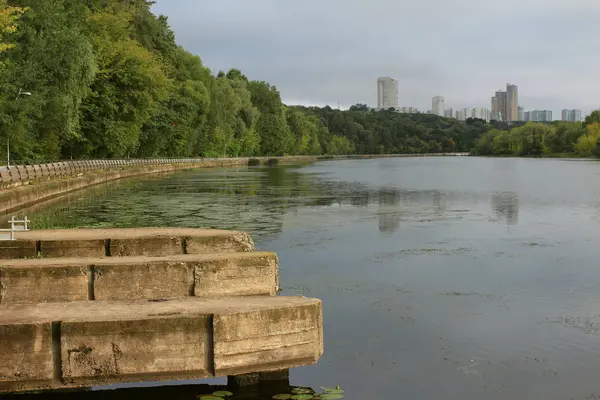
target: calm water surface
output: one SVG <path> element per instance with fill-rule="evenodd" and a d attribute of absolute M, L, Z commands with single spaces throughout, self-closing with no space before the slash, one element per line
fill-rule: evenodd
<path fill-rule="evenodd" d="M 319 365 L 291 371 L 294 384 L 313 387 L 341 385 L 347 392 L 346 399 L 600 399 L 600 163 L 568 160 L 457 158 L 395 159 L 318 162 L 310 165 L 257 169 L 198 170 L 106 185 L 72 195 L 60 203 L 49 203 L 26 213 L 40 223 L 58 223 L 65 226 L 165 226 L 230 228 L 252 232 L 258 248 L 279 253 L 283 294 L 317 297 L 324 300 L 325 353 Z"/>

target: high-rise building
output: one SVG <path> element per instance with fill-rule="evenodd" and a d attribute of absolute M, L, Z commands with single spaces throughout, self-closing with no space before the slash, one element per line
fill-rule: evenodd
<path fill-rule="evenodd" d="M 529 111 L 524 113 L 524 119 L 525 121 L 542 122 L 549 122 L 553 120 L 552 117 L 552 111 L 550 110 L 532 110 L 534 111 Z"/>
<path fill-rule="evenodd" d="M 473 108 L 471 111 L 471 117 L 474 118 L 482 119 L 486 121 L 490 121 L 491 117 L 491 113 L 489 109 L 481 108 Z"/>
<path fill-rule="evenodd" d="M 398 83 L 395 79 L 388 77 L 381 77 L 377 79 L 377 110 L 393 108 L 398 109 Z"/>
<path fill-rule="evenodd" d="M 466 120 L 465 111 L 466 110 L 462 109 L 456 111 L 456 119 L 462 121 Z"/>
<path fill-rule="evenodd" d="M 499 104 L 499 100 L 497 96 L 496 95 L 491 98 L 491 109 L 492 119 L 495 120 L 501 120 L 500 115 Z"/>
<path fill-rule="evenodd" d="M 519 106 L 518 109 L 518 121 L 525 121 L 524 112 L 524 107 Z"/>
<path fill-rule="evenodd" d="M 518 121 L 518 87 L 507 82 L 506 101 L 506 114 L 507 116 L 506 121 Z"/>
<path fill-rule="evenodd" d="M 408 107 L 404 106 L 406 107 L 401 107 L 397 110 L 401 113 L 419 113 L 418 109 L 414 107 Z"/>
<path fill-rule="evenodd" d="M 507 90 L 505 91 L 500 90 L 496 92 L 494 97 L 491 98 L 492 119 L 511 122 L 518 120 L 518 87 L 515 85 L 507 84 Z"/>
<path fill-rule="evenodd" d="M 574 109 L 570 110 L 564 109 L 561 112 L 561 120 L 563 121 L 576 122 L 581 122 L 582 120 L 582 115 L 581 110 Z"/>
<path fill-rule="evenodd" d="M 454 118 L 453 109 L 454 108 L 446 108 L 444 114 L 445 117 L 448 118 Z"/>
<path fill-rule="evenodd" d="M 501 90 L 496 92 L 495 96 L 497 105 L 496 119 L 499 121 L 506 121 L 507 119 L 506 106 L 506 92 Z"/>
<path fill-rule="evenodd" d="M 444 117 L 445 115 L 444 97 L 440 96 L 436 96 L 432 98 L 432 114 L 433 114 Z"/>

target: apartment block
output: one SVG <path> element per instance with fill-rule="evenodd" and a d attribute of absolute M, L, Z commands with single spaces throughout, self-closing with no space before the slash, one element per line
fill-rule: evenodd
<path fill-rule="evenodd" d="M 445 101 L 444 97 L 440 96 L 436 96 L 432 98 L 432 114 L 434 114 L 440 116 L 445 116 L 445 107 L 444 103 Z"/>
<path fill-rule="evenodd" d="M 400 107 L 399 109 L 398 107 L 398 112 L 403 113 L 412 114 L 419 113 L 419 111 L 417 108 L 413 107 Z"/>
<path fill-rule="evenodd" d="M 377 110 L 393 108 L 398 109 L 398 82 L 394 79 L 390 77 L 381 77 L 377 79 Z"/>
<path fill-rule="evenodd" d="M 524 121 L 541 122 L 549 122 L 553 120 L 552 115 L 552 111 L 550 110 L 535 110 L 531 111 L 528 111 L 524 113 Z"/>
<path fill-rule="evenodd" d="M 561 112 L 561 120 L 563 121 L 576 122 L 580 122 L 584 119 L 582 119 L 582 114 L 581 110 L 575 109 L 569 110 L 564 108 Z"/>
<path fill-rule="evenodd" d="M 517 121 L 519 117 L 518 108 L 518 86 L 508 83 L 506 91 L 500 90 L 496 91 L 495 95 L 491 99 L 491 118 L 500 121 L 509 121 L 507 122 Z"/>

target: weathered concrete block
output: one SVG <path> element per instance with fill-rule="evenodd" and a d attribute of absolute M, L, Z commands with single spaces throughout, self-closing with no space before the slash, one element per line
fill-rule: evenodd
<path fill-rule="evenodd" d="M 297 297 L 278 297 L 260 296 L 205 299 L 191 297 L 161 301 L 87 302 L 49 303 L 30 305 L 4 305 L 0 309 L 0 391 L 36 390 L 40 388 L 55 389 L 149 380 L 197 379 L 208 377 L 272 371 L 314 363 L 322 353 L 322 337 L 321 304 L 320 300 Z"/>
<path fill-rule="evenodd" d="M 254 244 L 250 236 L 243 232 L 209 229 L 169 228 L 131 228 L 127 229 L 88 229 L 54 230 L 19 232 L 18 240 L 41 241 L 40 249 L 43 257 L 101 257 L 107 255 L 107 246 L 110 256 L 163 256 L 187 254 L 234 252 L 248 252 L 254 250 Z"/>
<path fill-rule="evenodd" d="M 196 254 L 219 251 L 220 252 L 250 252 L 255 251 L 255 245 L 250 235 L 244 232 L 231 232 L 231 235 L 214 235 L 216 236 L 201 235 L 189 236 L 185 238 L 185 252 L 188 254 Z"/>
<path fill-rule="evenodd" d="M 198 297 L 206 296 L 259 295 L 275 295 L 279 288 L 279 278 L 278 259 L 275 253 L 235 253 L 231 255 L 217 255 L 197 262 L 194 269 L 194 294 Z"/>
<path fill-rule="evenodd" d="M 278 289 L 278 261 L 275 253 L 248 252 L 246 253 L 231 253 L 150 257 L 56 258 L 42 258 L 11 260 L 5 262 L 0 268 L 0 284 L 4 291 L 0 295 L 0 303 L 11 304 L 19 303 L 58 302 L 89 300 L 112 300 L 157 299 L 191 296 L 203 297 L 228 296 L 275 295 Z"/>
<path fill-rule="evenodd" d="M 49 302 L 88 301 L 88 268 L 84 263 L 67 266 L 36 266 L 36 260 L 20 260 L 27 262 L 17 266 L 6 265 L 0 266 L 0 304 L 31 304 Z"/>
<path fill-rule="evenodd" d="M 9 169 L 5 167 L 0 167 L 0 179 L 3 185 L 4 184 L 10 184 L 12 181 L 12 177 L 11 177 Z"/>
<path fill-rule="evenodd" d="M 13 181 L 19 181 L 23 182 L 27 180 L 27 177 L 25 168 L 21 166 L 10 166 L 9 168 Z"/>
<path fill-rule="evenodd" d="M 84 239 L 80 240 L 76 240 L 68 238 L 63 239 L 62 240 L 58 234 L 56 240 L 40 240 L 40 252 L 42 257 L 56 258 L 63 257 L 101 257 L 106 255 L 106 241 L 101 239 L 94 239 L 88 240 Z"/>
<path fill-rule="evenodd" d="M 166 315 L 161 318 L 159 315 L 138 320 L 113 321 L 65 322 L 61 323 L 61 347 L 63 379 L 67 382 L 86 385 L 134 379 L 143 374 L 168 376 L 172 377 L 190 375 L 198 378 L 211 376 L 210 367 L 210 316 L 183 317 Z"/>
<path fill-rule="evenodd" d="M 23 168 L 25 168 L 27 175 L 30 180 L 36 179 L 37 177 L 37 175 L 35 167 L 32 165 L 27 165 Z"/>
<path fill-rule="evenodd" d="M 0 324 L 0 392 L 11 390 L 29 390 L 50 385 L 54 376 L 52 349 L 52 325 L 48 323 L 38 323 L 34 322 L 21 324 Z"/>
<path fill-rule="evenodd" d="M 49 165 L 47 164 L 42 164 L 38 167 L 40 167 L 40 172 L 43 177 L 49 177 L 50 175 Z"/>
<path fill-rule="evenodd" d="M 36 256 L 36 242 L 31 240 L 16 240 L 14 241 L 0 241 L 0 259 L 32 258 Z"/>
<path fill-rule="evenodd" d="M 217 376 L 226 375 L 235 375 L 258 371 L 263 372 L 281 370 L 296 366 L 314 364 L 323 353 L 322 306 L 320 300 L 315 300 L 311 303 L 300 306 L 282 306 L 275 309 L 265 309 L 249 312 L 234 312 L 215 315 L 214 320 L 214 342 L 215 372 Z"/>
<path fill-rule="evenodd" d="M 180 237 L 167 237 L 148 237 L 113 239 L 110 240 L 110 255 L 113 256 L 123 257 L 128 256 L 165 256 L 179 254 L 183 254 L 183 249 L 181 239 Z"/>
<path fill-rule="evenodd" d="M 193 267 L 184 261 L 140 258 L 130 259 L 107 260 L 101 263 L 96 262 L 94 266 L 94 278 L 93 283 L 95 300 L 157 299 L 189 296 L 193 282 Z"/>

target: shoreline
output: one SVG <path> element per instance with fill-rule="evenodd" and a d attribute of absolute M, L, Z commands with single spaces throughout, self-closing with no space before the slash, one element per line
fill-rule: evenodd
<path fill-rule="evenodd" d="M 547 153 L 549 154 L 535 155 L 524 155 L 506 154 L 502 154 L 492 155 L 494 154 L 479 155 L 473 154 L 472 157 L 489 158 L 509 158 L 532 159 L 565 159 L 587 161 L 600 161 L 600 158 L 593 155 L 583 155 L 572 153 Z"/>
<path fill-rule="evenodd" d="M 447 157 L 470 156 L 470 153 L 436 153 L 432 154 L 403 154 L 328 156 L 301 156 L 206 159 L 190 159 L 140 160 L 74 161 L 66 163 L 59 163 L 22 166 L 0 167 L 0 213 L 4 214 L 21 209 L 77 191 L 111 181 L 141 176 L 162 174 L 181 170 L 194 169 L 263 166 L 296 163 L 309 163 L 318 161 L 360 159 L 426 157 Z"/>

